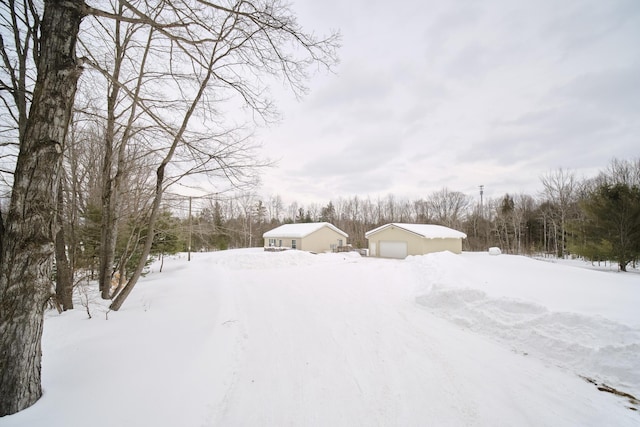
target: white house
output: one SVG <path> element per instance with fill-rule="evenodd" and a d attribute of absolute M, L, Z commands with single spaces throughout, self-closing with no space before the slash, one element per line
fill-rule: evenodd
<path fill-rule="evenodd" d="M 278 247 L 302 250 L 313 252 L 326 252 L 335 251 L 338 247 L 346 245 L 348 234 L 329 223 L 325 222 L 318 223 L 305 223 L 285 224 L 278 227 L 263 234 L 265 248 L 278 248 Z"/>

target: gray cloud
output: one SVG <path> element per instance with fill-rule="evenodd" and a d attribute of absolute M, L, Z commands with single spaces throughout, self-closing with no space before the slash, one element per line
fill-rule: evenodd
<path fill-rule="evenodd" d="M 618 115 L 623 114 L 628 116 L 637 121 L 640 117 L 640 85 L 638 85 L 640 73 L 640 62 L 636 66 L 623 69 L 613 69 L 583 74 L 576 77 L 569 83 L 557 90 L 557 94 L 583 104 L 587 104 L 593 108 L 599 109 L 608 114 L 614 113 Z"/>
<path fill-rule="evenodd" d="M 399 155 L 400 144 L 396 143 L 398 136 L 392 132 L 386 132 L 382 134 L 369 134 L 365 136 L 359 136 L 344 147 L 336 151 L 332 151 L 308 161 L 301 170 L 312 176 L 334 175 L 341 176 L 353 176 L 373 170 L 379 169 Z"/>
<path fill-rule="evenodd" d="M 573 108 L 557 108 L 530 112 L 512 121 L 498 122 L 492 127 L 490 136 L 474 144 L 470 150 L 460 155 L 458 159 L 462 162 L 484 160 L 491 160 L 499 164 L 508 164 L 516 162 L 525 162 L 534 166 L 562 163 L 573 166 L 586 155 L 592 157 L 606 151 L 610 152 L 611 147 L 607 143 L 616 127 L 616 122 L 610 117 L 595 113 L 591 110 L 572 105 Z"/>
<path fill-rule="evenodd" d="M 344 36 L 342 62 L 334 75 L 321 76 L 310 82 L 311 92 L 302 104 L 281 104 L 286 119 L 265 143 L 271 157 L 283 157 L 278 173 L 264 179 L 273 187 L 286 188 L 290 194 L 325 201 L 333 197 L 398 192 L 397 196 L 424 194 L 442 187 L 475 193 L 481 183 L 501 193 L 535 189 L 540 175 L 559 166 L 586 171 L 604 167 L 612 157 L 639 156 L 640 112 L 640 4 L 635 0 L 569 0 L 560 3 L 548 0 L 525 3 L 505 0 L 440 2 L 433 0 L 411 0 L 402 7 L 389 7 L 387 3 L 356 0 L 352 2 L 296 0 L 293 7 L 303 11 L 303 22 L 318 30 L 340 26 Z"/>
<path fill-rule="evenodd" d="M 580 1 L 566 1 L 558 4 L 546 25 L 541 28 L 541 32 L 547 37 L 557 43 L 565 54 L 573 56 L 577 51 L 591 48 L 605 38 L 620 30 L 625 24 L 637 25 L 640 12 L 637 1 L 633 0 L 616 0 L 603 2 L 598 0 Z M 629 43 L 637 44 L 638 43 L 628 39 Z"/>

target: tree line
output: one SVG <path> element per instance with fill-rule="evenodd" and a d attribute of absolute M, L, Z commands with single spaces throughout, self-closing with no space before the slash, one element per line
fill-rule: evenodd
<path fill-rule="evenodd" d="M 463 250 L 483 251 L 492 246 L 499 246 L 503 252 L 515 254 L 542 254 L 559 257 L 580 256 L 595 262 L 606 261 L 618 262 L 620 270 L 625 271 L 629 264 L 636 264 L 640 256 L 640 158 L 633 160 L 613 159 L 597 176 L 579 179 L 573 171 L 559 169 L 550 171 L 540 177 L 540 190 L 536 195 L 511 194 L 479 200 L 476 196 L 443 188 L 416 200 L 402 199 L 392 195 L 381 198 L 355 196 L 330 200 L 326 204 L 314 203 L 305 206 L 296 202 L 285 205 L 279 195 L 261 197 L 254 192 L 243 192 L 232 197 L 208 196 L 200 199 L 197 209 L 188 220 L 184 208 L 185 197 L 178 197 L 165 207 L 166 216 L 174 218 L 175 251 L 187 251 L 187 241 L 194 252 L 258 246 L 263 244 L 262 234 L 282 224 L 300 222 L 330 222 L 350 235 L 348 241 L 354 248 L 367 248 L 365 232 L 390 222 L 439 224 L 465 232 L 468 238 L 463 241 Z"/>

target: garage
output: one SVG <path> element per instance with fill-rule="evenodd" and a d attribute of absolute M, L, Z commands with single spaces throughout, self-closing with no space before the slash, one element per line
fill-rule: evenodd
<path fill-rule="evenodd" d="M 407 242 L 403 241 L 380 241 L 380 257 L 387 258 L 392 258 L 403 259 L 407 257 L 408 253 L 408 247 Z"/>
<path fill-rule="evenodd" d="M 364 233 L 368 241 L 370 255 L 385 258 L 403 259 L 409 256 L 422 255 L 435 252 L 448 251 L 458 254 L 462 252 L 462 240 L 466 238 L 465 233 L 441 225 L 429 224 L 390 223 Z"/>

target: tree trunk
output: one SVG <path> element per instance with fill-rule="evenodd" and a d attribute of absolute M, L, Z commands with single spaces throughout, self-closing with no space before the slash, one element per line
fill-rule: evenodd
<path fill-rule="evenodd" d="M 156 221 L 160 211 L 160 207 L 163 193 L 164 177 L 165 168 L 175 149 L 178 139 L 177 137 L 171 151 L 163 163 L 158 167 L 157 172 L 156 188 L 150 216 L 148 220 L 148 233 L 146 237 L 145 242 L 140 259 L 131 277 L 120 293 L 114 299 L 110 306 L 110 310 L 118 311 L 134 287 L 141 276 L 151 249 L 155 232 L 154 229 Z"/>
<path fill-rule="evenodd" d="M 121 185 L 127 165 L 125 160 L 126 148 L 132 131 L 137 109 L 137 103 L 133 102 L 130 111 L 128 122 L 121 137 L 116 151 L 116 109 L 121 88 L 119 83 L 121 66 L 125 56 L 127 42 L 121 43 L 121 22 L 116 20 L 114 37 L 115 45 L 115 57 L 113 74 L 107 99 L 107 120 L 105 134 L 105 151 L 103 167 L 101 240 L 100 251 L 100 270 L 99 283 L 102 299 L 112 298 L 115 294 L 110 292 L 112 276 L 114 272 L 114 267 L 118 233 L 118 209 Z M 146 49 L 144 53 L 135 93 L 136 99 L 139 94 L 143 81 L 145 63 L 151 43 L 153 31 L 150 31 Z M 116 170 L 113 176 L 114 162 L 114 151 L 117 152 Z M 124 5 L 120 2 L 119 9 L 119 15 L 124 14 Z"/>
<path fill-rule="evenodd" d="M 112 147 L 108 141 L 105 145 L 105 152 L 103 168 L 102 206 L 101 225 L 101 235 L 99 253 L 99 288 L 103 299 L 110 299 L 111 280 L 114 269 L 115 251 L 117 232 L 117 225 L 115 212 L 116 190 L 112 184 L 111 172 L 112 160 Z"/>
<path fill-rule="evenodd" d="M 156 184 L 152 206 L 148 223 L 148 232 L 140 259 L 131 277 L 123 289 L 114 299 L 109 308 L 115 311 L 119 310 L 126 299 L 133 289 L 141 275 L 152 247 L 155 230 L 154 229 L 160 210 L 160 207 L 164 190 L 164 183 L 166 166 L 170 163 L 180 142 L 182 142 L 182 138 L 189 122 L 213 74 L 213 65 L 215 58 L 215 51 L 210 58 L 208 72 L 204 78 L 200 83 L 199 91 L 192 101 L 182 121 L 181 127 L 175 135 L 172 144 L 163 160 L 156 171 Z"/>
<path fill-rule="evenodd" d="M 56 201 L 63 146 L 74 100 L 80 70 L 76 63 L 75 46 L 82 16 L 83 1 L 78 0 L 46 0 L 42 27 L 38 73 L 31 109 L 24 134 L 20 142 L 11 200 L 4 227 L 0 260 L 0 416 L 15 413 L 35 403 L 41 395 L 41 343 L 44 307 L 51 294 L 51 271 L 56 229 Z"/>
<path fill-rule="evenodd" d="M 59 184 L 57 198 L 58 196 L 56 218 L 58 226 L 58 231 L 55 238 L 56 279 L 56 298 L 58 303 L 62 306 L 62 310 L 65 311 L 73 308 L 72 291 L 73 293 L 73 275 L 68 261 L 65 234 L 65 230 L 63 216 L 63 186 L 62 181 Z"/>
<path fill-rule="evenodd" d="M 115 113 L 114 111 L 118 88 L 116 84 L 109 95 L 107 105 L 107 124 L 105 132 L 105 148 L 102 169 L 102 191 L 101 198 L 102 204 L 101 227 L 101 236 L 99 254 L 99 288 L 103 299 L 109 299 L 111 290 L 111 281 L 114 270 L 115 251 L 117 236 L 117 220 L 116 213 L 117 193 L 118 189 L 115 188 L 112 176 L 113 164 Z M 120 63 L 116 60 L 116 64 Z"/>

